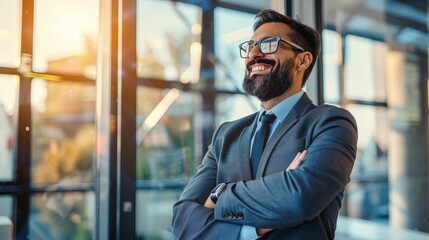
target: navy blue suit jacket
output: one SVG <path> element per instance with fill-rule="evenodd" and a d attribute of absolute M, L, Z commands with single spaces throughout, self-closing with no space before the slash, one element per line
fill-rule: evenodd
<path fill-rule="evenodd" d="M 173 234 L 176 239 L 237 239 L 242 225 L 276 229 L 263 237 L 267 239 L 333 239 L 338 215 L 345 187 L 349 181 L 356 154 L 357 128 L 353 116 L 345 109 L 329 105 L 315 106 L 305 93 L 291 111 L 281 125 L 279 125 L 268 142 L 260 161 L 256 179 L 252 180 L 250 158 L 250 143 L 256 124 L 256 113 L 232 122 L 223 123 L 215 132 L 210 146 L 195 176 L 191 179 L 173 208 Z M 227 189 L 221 194 L 214 210 L 203 206 L 210 192 L 217 184 L 228 181 Z M 301 165 L 293 170 L 285 171 L 298 152 L 308 149 L 308 153 Z"/>

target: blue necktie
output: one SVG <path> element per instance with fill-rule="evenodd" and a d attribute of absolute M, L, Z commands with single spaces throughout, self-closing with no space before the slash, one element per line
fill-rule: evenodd
<path fill-rule="evenodd" d="M 264 112 L 261 117 L 260 122 L 261 120 L 261 126 L 256 133 L 254 139 L 251 155 L 252 171 L 253 177 L 257 176 L 256 175 L 261 156 L 263 152 L 266 143 L 269 135 L 269 131 L 270 125 L 276 118 L 277 117 L 273 114 L 265 114 L 265 112 Z"/>

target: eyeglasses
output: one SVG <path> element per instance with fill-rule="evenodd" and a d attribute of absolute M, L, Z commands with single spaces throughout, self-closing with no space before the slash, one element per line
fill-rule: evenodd
<path fill-rule="evenodd" d="M 252 40 L 246 41 L 240 44 L 239 46 L 240 52 L 240 56 L 243 58 L 248 58 L 249 54 L 252 50 L 254 46 L 259 45 L 260 51 L 264 54 L 270 54 L 274 53 L 278 50 L 279 42 L 281 41 L 303 52 L 305 51 L 303 48 L 296 44 L 290 41 L 282 39 L 280 36 L 268 36 L 270 37 L 266 37 L 259 40 Z"/>

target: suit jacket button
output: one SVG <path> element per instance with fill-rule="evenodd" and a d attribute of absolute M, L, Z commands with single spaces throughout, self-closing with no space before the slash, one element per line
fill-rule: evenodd
<path fill-rule="evenodd" d="M 237 216 L 239 219 L 243 219 L 244 218 L 244 214 L 242 212 L 238 212 L 237 215 Z"/>

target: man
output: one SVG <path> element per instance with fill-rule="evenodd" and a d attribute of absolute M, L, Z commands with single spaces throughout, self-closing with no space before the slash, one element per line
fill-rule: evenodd
<path fill-rule="evenodd" d="M 346 185 L 349 181 L 356 153 L 357 129 L 353 116 L 347 111 L 341 108 L 327 105 L 315 106 L 302 90 L 320 51 L 320 37 L 315 30 L 293 19 L 280 14 L 272 10 L 265 10 L 256 15 L 252 39 L 240 44 L 240 55 L 245 59 L 246 71 L 243 87 L 247 93 L 258 97 L 261 101 L 261 108 L 259 112 L 232 122 L 223 123 L 215 132 L 210 146 L 196 174 L 190 181 L 184 190 L 178 202 L 173 206 L 173 234 L 176 239 L 255 239 L 259 237 L 267 239 L 334 239 L 337 218 Z M 268 127 L 268 140 L 260 140 L 260 132 Z M 265 124 L 261 120 L 273 114 L 270 123 Z M 263 142 L 267 141 L 264 149 Z"/>

